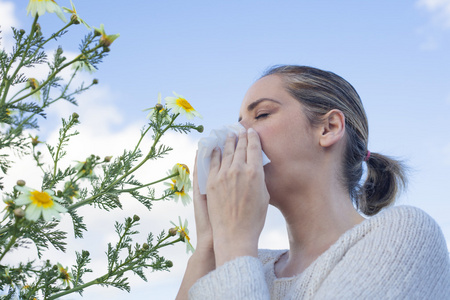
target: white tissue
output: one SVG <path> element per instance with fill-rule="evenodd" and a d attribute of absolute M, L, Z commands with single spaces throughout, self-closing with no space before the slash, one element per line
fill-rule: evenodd
<path fill-rule="evenodd" d="M 246 129 L 239 123 L 235 123 L 235 124 L 224 126 L 221 128 L 212 130 L 209 136 L 204 138 L 200 139 L 198 143 L 197 164 L 197 176 L 199 188 L 201 194 L 206 194 L 206 186 L 209 173 L 211 156 L 212 152 L 215 147 L 219 147 L 222 152 L 228 133 L 231 132 L 238 136 L 240 131 Z M 263 151 L 262 153 L 263 165 L 267 165 L 270 161 Z"/>

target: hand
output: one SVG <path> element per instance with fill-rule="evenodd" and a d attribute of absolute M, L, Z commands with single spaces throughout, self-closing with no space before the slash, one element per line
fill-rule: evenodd
<path fill-rule="evenodd" d="M 195 162 L 193 180 L 193 198 L 195 217 L 197 237 L 197 245 L 196 249 L 200 251 L 206 250 L 207 251 L 213 251 L 213 234 L 209 218 L 207 206 L 207 202 L 206 195 L 202 195 L 199 190 L 197 172 L 197 156 L 196 154 Z"/>
<path fill-rule="evenodd" d="M 270 197 L 265 184 L 264 173 L 262 162 L 261 146 L 258 134 L 253 129 L 249 129 L 248 134 L 244 131 L 240 133 L 237 145 L 235 136 L 229 136 L 225 144 L 222 159 L 220 159 L 220 150 L 215 150 L 212 155 L 210 171 L 207 186 L 207 206 L 213 232 L 214 248 L 216 259 L 216 265 L 220 265 L 229 260 L 239 256 L 249 255 L 257 256 L 257 250 L 258 240 L 264 224 Z"/>

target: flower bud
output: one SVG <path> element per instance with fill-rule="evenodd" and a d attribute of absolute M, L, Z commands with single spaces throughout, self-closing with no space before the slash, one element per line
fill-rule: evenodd
<path fill-rule="evenodd" d="M 53 267 L 53 270 L 57 271 L 55 270 L 58 270 L 58 266 L 57 265 L 53 265 L 52 269 Z"/>
<path fill-rule="evenodd" d="M 203 125 L 199 125 L 199 126 L 195 128 L 199 133 L 202 133 L 204 130 L 204 126 Z"/>
<path fill-rule="evenodd" d="M 25 34 L 25 30 L 24 29 L 20 29 L 19 33 L 22 35 Z"/>
<path fill-rule="evenodd" d="M 177 228 L 173 228 L 169 229 L 169 236 L 175 236 L 177 233 Z"/>
<path fill-rule="evenodd" d="M 94 36 L 96 37 L 97 36 L 101 36 L 101 32 L 97 30 L 94 30 Z"/>
<path fill-rule="evenodd" d="M 110 52 L 110 48 L 107 46 L 103 46 L 103 51 L 106 52 Z"/>
<path fill-rule="evenodd" d="M 173 266 L 173 262 L 169 260 L 167 260 L 165 264 L 167 266 L 165 267 L 171 268 Z"/>
<path fill-rule="evenodd" d="M 185 239 L 186 235 L 187 234 L 183 231 L 180 232 L 180 237 L 181 239 Z"/>
<path fill-rule="evenodd" d="M 35 26 L 35 33 L 36 31 L 39 35 L 41 32 L 41 27 L 39 23 L 36 23 Z"/>
<path fill-rule="evenodd" d="M 27 183 L 23 180 L 19 180 L 15 183 L 19 186 L 25 186 L 26 184 Z"/>
<path fill-rule="evenodd" d="M 163 109 L 163 105 L 160 103 L 156 104 L 155 107 L 156 111 L 161 111 Z"/>
<path fill-rule="evenodd" d="M 40 142 L 38 139 L 38 136 L 34 137 L 35 138 L 32 137 L 31 139 L 33 140 L 31 142 L 33 146 L 37 146 Z"/>
<path fill-rule="evenodd" d="M 21 208 L 16 208 L 15 210 L 14 208 L 14 212 L 13 210 L 15 217 L 17 217 L 19 219 L 24 217 L 25 215 L 25 211 Z"/>
<path fill-rule="evenodd" d="M 37 151 L 37 156 L 40 156 L 41 154 L 41 152 L 39 151 Z"/>
<path fill-rule="evenodd" d="M 85 250 L 82 250 L 82 257 L 89 257 L 90 255 L 89 251 Z"/>
<path fill-rule="evenodd" d="M 142 246 L 142 247 L 144 250 L 148 250 L 149 249 L 149 245 L 146 243 L 145 242 Z"/>
<path fill-rule="evenodd" d="M 62 191 L 60 190 L 57 191 L 57 196 L 60 197 L 64 196 L 63 195 Z"/>
<path fill-rule="evenodd" d="M 93 79 L 92 85 L 93 83 L 94 85 L 99 83 L 98 79 Z"/>
<path fill-rule="evenodd" d="M 30 78 L 27 80 L 29 87 L 31 87 L 32 90 L 34 90 L 38 88 L 38 83 L 36 79 L 34 78 Z"/>
<path fill-rule="evenodd" d="M 71 19 L 72 23 L 75 24 L 80 24 L 80 23 L 76 14 L 72 14 Z"/>
<path fill-rule="evenodd" d="M 136 222 L 140 220 L 140 217 L 138 215 L 134 215 L 133 218 L 134 221 Z"/>
<path fill-rule="evenodd" d="M 107 156 L 104 158 L 104 162 L 110 162 L 112 158 L 112 156 Z"/>
<path fill-rule="evenodd" d="M 74 119 L 78 119 L 79 117 L 79 116 L 75 111 L 72 115 L 73 120 Z"/>

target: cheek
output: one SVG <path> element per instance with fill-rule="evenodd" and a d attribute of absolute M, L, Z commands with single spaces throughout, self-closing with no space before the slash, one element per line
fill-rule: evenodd
<path fill-rule="evenodd" d="M 275 126 L 255 126 L 254 128 L 258 133 L 260 138 L 261 144 L 263 150 L 269 158 L 273 161 L 277 155 L 276 152 L 281 150 L 282 152 L 285 144 L 286 143 L 285 138 L 285 133 L 281 130 Z"/>

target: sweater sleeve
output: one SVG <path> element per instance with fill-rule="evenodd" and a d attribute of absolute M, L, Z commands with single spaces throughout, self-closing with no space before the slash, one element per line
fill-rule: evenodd
<path fill-rule="evenodd" d="M 268 288 L 264 276 L 262 263 L 255 257 L 245 256 L 247 257 L 239 257 L 226 263 L 198 280 L 191 288 L 189 292 L 189 299 L 195 300 L 200 299 L 218 299 L 235 300 L 242 299 L 255 300 L 270 299 Z"/>
<path fill-rule="evenodd" d="M 383 216 L 372 221 L 372 228 L 366 232 L 364 237 L 352 246 L 346 253 L 341 260 L 330 272 L 318 289 L 314 299 L 448 299 L 450 295 L 450 268 L 449 255 L 443 234 L 435 221 L 420 209 L 406 206 L 392 208 Z"/>

